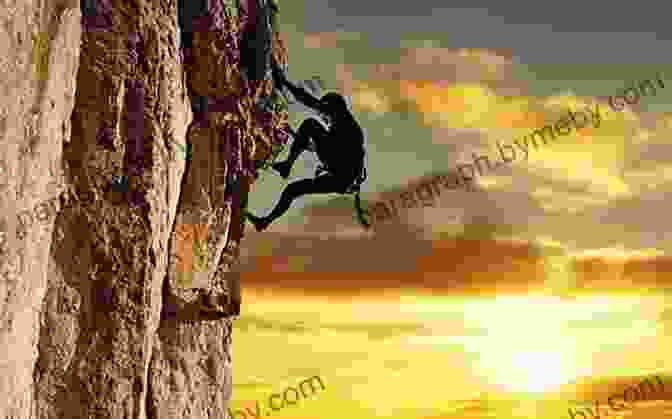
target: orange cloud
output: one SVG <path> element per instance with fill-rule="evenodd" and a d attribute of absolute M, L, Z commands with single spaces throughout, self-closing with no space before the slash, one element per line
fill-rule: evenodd
<path fill-rule="evenodd" d="M 381 77 L 393 80 L 401 78 L 412 80 L 427 80 L 434 84 L 479 83 L 490 83 L 494 84 L 510 79 L 510 69 L 513 63 L 509 54 L 505 55 L 491 50 L 479 49 L 454 49 L 430 47 L 408 48 L 402 50 L 398 64 L 394 64 L 374 67 L 375 72 Z"/>
<path fill-rule="evenodd" d="M 312 33 L 308 33 L 304 34 L 304 47 L 308 49 L 331 48 L 335 48 L 337 44 L 337 33 L 331 32 L 316 32 Z"/>

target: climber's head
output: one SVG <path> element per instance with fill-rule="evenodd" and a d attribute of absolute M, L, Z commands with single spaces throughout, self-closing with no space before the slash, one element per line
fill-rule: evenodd
<path fill-rule="evenodd" d="M 321 111 L 328 116 L 332 117 L 349 113 L 347 103 L 343 97 L 337 93 L 331 92 L 324 95 L 320 100 Z"/>

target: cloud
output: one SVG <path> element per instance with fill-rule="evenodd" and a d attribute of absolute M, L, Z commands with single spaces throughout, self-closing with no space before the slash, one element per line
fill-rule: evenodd
<path fill-rule="evenodd" d="M 636 196 L 646 184 L 662 186 L 670 182 L 669 147 L 656 138 L 669 135 L 669 116 L 649 129 L 650 115 L 643 121 L 642 114 L 627 108 L 620 112 L 613 111 L 605 99 L 577 96 L 569 92 L 541 98 L 523 96 L 503 96 L 485 84 L 464 84 L 443 85 L 435 82 L 408 80 L 400 80 L 400 98 L 412 101 L 424 122 L 435 127 L 433 142 L 451 144 L 455 151 L 455 160 L 448 164 L 472 163 L 477 156 L 486 156 L 493 162 L 502 159 L 497 144 L 513 145 L 516 141 L 522 144 L 537 130 L 552 126 L 567 117 L 570 109 L 574 113 L 597 113 L 600 117 L 579 129 L 572 129 L 569 135 L 558 136 L 548 144 L 530 148 L 526 159 L 520 158 L 522 151 L 517 149 L 518 158 L 508 167 L 492 171 L 480 179 L 481 186 L 489 190 L 509 190 L 514 180 L 519 182 L 553 211 L 564 209 L 570 212 L 616 199 Z M 629 170 L 633 158 L 640 154 L 654 154 L 650 151 L 652 146 L 661 152 L 657 159 L 662 161 L 654 164 L 652 160 L 641 164 L 649 167 Z M 563 187 L 558 192 L 554 184 Z M 639 132 L 645 127 L 646 133 Z"/>
<path fill-rule="evenodd" d="M 347 64 L 336 64 L 336 81 L 337 89 L 344 94 L 349 97 L 349 101 L 354 109 L 358 110 L 367 111 L 379 114 L 384 114 L 392 110 L 392 104 L 382 88 L 371 83 L 355 79 L 351 69 Z"/>
<path fill-rule="evenodd" d="M 242 273 L 245 286 L 251 288 L 278 288 L 290 294 L 292 290 L 301 290 L 301 294 L 312 293 L 334 295 L 375 295 L 386 289 L 446 292 L 527 292 L 544 290 L 551 271 L 560 263 L 560 272 L 577 276 L 564 278 L 554 289 L 572 291 L 587 288 L 609 290 L 648 287 L 663 288 L 664 277 L 672 273 L 670 258 L 662 256 L 645 258 L 629 257 L 618 259 L 600 255 L 594 257 L 574 256 L 562 249 L 531 241 L 502 240 L 494 238 L 498 230 L 506 234 L 506 227 L 474 219 L 460 235 L 436 236 L 430 241 L 415 239 L 408 241 L 388 233 L 370 240 L 335 238 L 324 240 L 316 236 L 278 235 L 269 239 L 278 244 L 277 254 L 271 258 L 302 257 L 308 253 L 315 262 L 290 273 L 278 272 L 261 257 L 253 257 L 246 261 Z M 297 241 L 310 245 L 301 249 L 291 244 Z"/>
<path fill-rule="evenodd" d="M 379 114 L 383 114 L 388 112 L 392 109 L 389 102 L 383 94 L 375 89 L 370 88 L 364 84 L 358 83 L 352 93 L 352 104 L 362 109 L 368 110 Z"/>
<path fill-rule="evenodd" d="M 510 57 L 492 51 L 477 49 L 451 49 L 431 47 L 402 48 L 398 64 L 374 64 L 367 67 L 365 80 L 355 78 L 350 67 L 344 64 L 337 66 L 337 82 L 341 90 L 352 96 L 354 104 L 360 108 L 378 113 L 393 112 L 407 112 L 410 105 L 423 115 L 428 125 L 436 121 L 431 116 L 445 116 L 452 113 L 464 115 L 471 109 L 477 112 L 485 112 L 483 106 L 464 105 L 467 100 L 472 100 L 479 95 L 487 97 L 488 93 L 479 83 L 489 83 L 510 94 L 520 91 L 520 87 L 512 89 L 508 74 L 512 63 Z M 454 86 L 460 82 L 465 86 Z M 313 46 L 318 43 L 311 40 Z M 447 97 L 454 100 L 442 100 Z M 429 111 L 436 106 L 434 112 Z"/>
<path fill-rule="evenodd" d="M 512 54 L 508 53 L 505 55 L 495 50 L 464 48 L 452 49 L 428 46 L 419 48 L 408 48 L 402 50 L 399 65 L 391 67 L 393 72 L 407 75 L 403 77 L 414 80 L 428 80 L 436 82 L 440 85 L 445 84 L 466 83 L 501 82 L 510 80 L 510 73 L 512 62 Z"/>
<path fill-rule="evenodd" d="M 336 48 L 337 46 L 338 34 L 335 32 L 313 32 L 309 33 L 304 33 L 304 48 L 310 49 L 331 48 Z"/>

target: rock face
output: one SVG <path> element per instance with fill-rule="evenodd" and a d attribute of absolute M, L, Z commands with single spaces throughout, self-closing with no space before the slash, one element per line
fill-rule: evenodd
<path fill-rule="evenodd" d="M 194 15 L 190 48 L 182 52 L 177 3 L 133 0 L 50 0 L 42 3 L 7 0 L 0 13 L 0 221 L 0 418 L 225 418 L 231 391 L 231 326 L 240 308 L 239 284 L 228 270 L 236 260 L 244 225 L 240 214 L 259 169 L 266 166 L 286 142 L 287 113 L 269 78 L 249 82 L 239 69 L 241 27 L 245 22 L 245 8 L 226 0 L 209 0 Z M 287 59 L 278 34 L 273 34 L 273 55 L 284 66 Z"/>

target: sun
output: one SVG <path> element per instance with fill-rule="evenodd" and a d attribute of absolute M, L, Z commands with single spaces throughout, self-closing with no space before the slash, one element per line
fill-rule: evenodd
<path fill-rule="evenodd" d="M 510 377 L 511 382 L 510 386 L 518 390 L 522 390 L 530 392 L 543 392 L 558 387 L 573 378 L 563 364 L 560 354 L 553 352 L 518 352 L 513 354 L 512 353 L 510 367 L 512 369 Z"/>
<path fill-rule="evenodd" d="M 505 391 L 536 393 L 553 391 L 576 378 L 578 371 L 575 339 L 562 332 L 564 320 L 567 316 L 567 305 L 562 303 L 558 298 L 540 297 L 502 297 L 481 306 L 473 315 L 479 322 L 479 326 L 487 330 L 486 344 L 478 347 L 480 368 L 486 381 Z"/>
<path fill-rule="evenodd" d="M 576 365 L 571 364 L 570 348 L 563 348 L 562 342 L 556 342 L 555 346 L 546 345 L 542 348 L 525 349 L 518 347 L 512 347 L 506 343 L 495 344 L 491 349 L 482 351 L 481 364 L 487 382 L 504 391 L 534 393 L 552 392 L 559 389 L 562 385 L 570 382 L 576 378 L 578 371 Z"/>
<path fill-rule="evenodd" d="M 496 368 L 489 368 L 488 381 L 493 385 L 503 390 L 507 391 L 533 393 L 542 393 L 558 389 L 561 385 L 571 381 L 575 378 L 574 371 L 562 362 L 562 357 L 559 353 L 547 351 L 523 351 L 504 354 L 498 357 Z"/>

